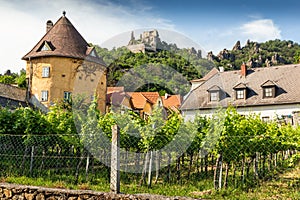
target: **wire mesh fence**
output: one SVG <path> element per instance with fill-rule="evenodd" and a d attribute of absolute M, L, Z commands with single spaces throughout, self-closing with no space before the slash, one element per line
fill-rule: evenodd
<path fill-rule="evenodd" d="M 119 180 L 124 184 L 149 185 L 158 183 L 171 184 L 183 184 L 203 181 L 208 182 L 216 188 L 231 187 L 246 187 L 259 185 L 264 180 L 274 177 L 277 173 L 277 169 L 292 167 L 299 157 L 299 153 L 296 146 L 281 143 L 273 138 L 261 136 L 242 137 L 234 136 L 224 138 L 220 138 L 219 142 L 214 148 L 207 151 L 192 143 L 186 151 L 180 151 L 181 146 L 173 150 L 161 148 L 154 149 L 140 149 L 137 144 L 137 141 L 127 139 L 119 141 L 120 142 L 118 158 L 111 151 L 111 145 L 102 146 L 101 139 L 97 140 L 97 136 L 93 136 L 91 142 L 92 146 L 87 147 L 82 136 L 76 135 L 0 135 L 0 177 L 19 177 L 21 176 L 39 178 L 55 181 L 58 180 L 73 184 L 86 183 L 98 184 L 100 182 L 105 183 L 109 186 L 111 180 Z M 118 161 L 119 167 L 118 169 L 120 178 L 114 177 L 117 175 L 110 172 L 112 160 Z M 160 137 L 160 141 L 164 140 Z"/>

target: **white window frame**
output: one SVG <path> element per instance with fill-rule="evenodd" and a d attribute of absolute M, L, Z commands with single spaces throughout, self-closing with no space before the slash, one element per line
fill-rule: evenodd
<path fill-rule="evenodd" d="M 245 99 L 245 90 L 244 90 L 238 89 L 240 90 L 236 90 L 236 99 Z"/>
<path fill-rule="evenodd" d="M 46 90 L 42 90 L 41 93 L 41 101 L 48 101 L 48 91 Z"/>
<path fill-rule="evenodd" d="M 219 91 L 211 91 L 210 94 L 210 101 L 212 102 L 219 101 Z"/>
<path fill-rule="evenodd" d="M 50 77 L 50 67 L 48 66 L 44 66 L 42 69 L 42 76 L 43 78 L 47 78 Z"/>
<path fill-rule="evenodd" d="M 268 88 L 264 88 L 264 95 L 266 98 L 273 97 L 273 88 L 269 87 Z"/>

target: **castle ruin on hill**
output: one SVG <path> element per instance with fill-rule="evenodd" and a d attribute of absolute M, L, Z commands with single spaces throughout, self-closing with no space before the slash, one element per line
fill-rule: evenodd
<path fill-rule="evenodd" d="M 149 31 L 145 31 L 141 34 L 139 39 L 135 39 L 134 32 L 133 30 L 131 33 L 131 38 L 127 46 L 127 47 L 131 52 L 136 53 L 143 52 L 141 53 L 150 52 L 155 52 L 160 49 L 161 49 L 162 43 L 159 37 L 158 31 L 156 29 Z"/>

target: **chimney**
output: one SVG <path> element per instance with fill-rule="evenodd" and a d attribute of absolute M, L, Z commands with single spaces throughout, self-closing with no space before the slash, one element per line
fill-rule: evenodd
<path fill-rule="evenodd" d="M 221 73 L 224 72 L 224 67 L 219 67 L 219 70 Z"/>
<path fill-rule="evenodd" d="M 46 32 L 48 32 L 53 26 L 53 22 L 50 20 L 48 20 L 46 24 Z"/>
<path fill-rule="evenodd" d="M 168 93 L 165 93 L 165 97 L 163 98 L 168 99 L 169 96 Z"/>
<path fill-rule="evenodd" d="M 241 66 L 241 76 L 244 76 L 244 78 L 247 74 L 247 67 L 245 63 L 244 62 Z"/>

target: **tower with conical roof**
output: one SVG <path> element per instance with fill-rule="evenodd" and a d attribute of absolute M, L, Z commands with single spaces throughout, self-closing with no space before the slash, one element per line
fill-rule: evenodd
<path fill-rule="evenodd" d="M 62 100 L 66 100 L 70 99 L 71 94 L 83 96 L 87 99 L 93 99 L 96 93 L 98 100 L 98 104 L 100 111 L 105 112 L 106 84 L 106 75 L 107 69 L 103 59 L 98 56 L 93 46 L 90 46 L 68 19 L 64 11 L 63 14 L 54 25 L 50 20 L 47 21 L 46 26 L 46 33 L 42 38 L 22 59 L 27 62 L 26 69 L 26 74 L 28 81 L 28 93 L 31 101 L 38 101 L 48 107 Z"/>

